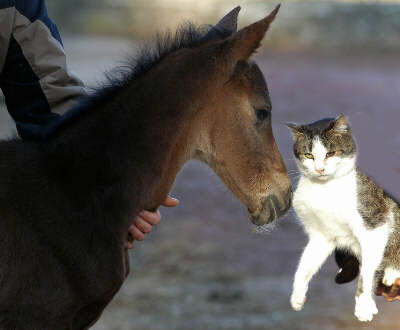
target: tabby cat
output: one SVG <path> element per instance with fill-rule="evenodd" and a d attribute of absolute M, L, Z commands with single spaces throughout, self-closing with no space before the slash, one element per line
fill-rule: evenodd
<path fill-rule="evenodd" d="M 323 119 L 307 125 L 288 124 L 294 138 L 294 152 L 297 165 L 301 173 L 301 177 L 294 195 L 293 206 L 303 225 L 309 241 L 303 252 L 294 280 L 291 304 L 294 310 L 301 310 L 304 305 L 309 282 L 330 254 L 336 249 L 347 250 L 356 256 L 360 262 L 360 273 L 355 302 L 355 316 L 361 321 L 370 321 L 378 311 L 374 299 L 374 293 L 378 280 L 390 287 L 400 275 L 400 211 L 399 204 L 379 187 L 373 180 L 359 170 L 356 164 L 356 145 L 348 121 L 344 115 L 334 118 Z"/>

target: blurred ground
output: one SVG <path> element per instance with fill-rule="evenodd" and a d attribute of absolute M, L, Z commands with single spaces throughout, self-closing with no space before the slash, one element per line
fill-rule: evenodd
<path fill-rule="evenodd" d="M 283 330 L 379 329 L 390 330 L 399 329 L 398 319 L 399 303 L 387 303 L 378 297 L 379 314 L 371 324 L 358 323 L 353 315 L 355 284 L 339 286 L 332 281 L 337 269 L 331 258 L 311 283 L 308 300 L 303 311 L 295 312 L 290 309 L 289 300 L 292 279 L 301 251 L 305 244 L 305 238 L 291 211 L 286 217 L 278 221 L 277 229 L 267 235 L 259 235 L 252 232 L 245 210 L 207 167 L 197 162 L 188 163 L 178 177 L 172 193 L 180 199 L 181 205 L 175 209 L 162 209 L 163 221 L 145 241 L 137 244 L 131 255 L 132 272 L 120 292 L 93 329 L 98 330 L 208 330 L 225 329 L 256 330 L 266 329 Z M 361 167 L 395 195 L 400 196 L 400 150 L 399 114 L 400 70 L 397 57 L 379 57 L 361 56 L 332 57 L 313 54 L 286 54 L 270 52 L 258 55 L 257 60 L 266 76 L 272 97 L 275 136 L 289 170 L 295 169 L 291 151 L 291 136 L 283 124 L 288 121 L 309 122 L 325 117 L 344 113 L 349 116 L 358 142 Z M 129 50 L 128 41 L 102 38 L 90 39 L 64 38 L 71 67 L 90 85 L 101 80 L 102 72 L 122 57 Z M 12 126 L 1 109 L 0 128 L 3 136 L 8 136 Z"/>

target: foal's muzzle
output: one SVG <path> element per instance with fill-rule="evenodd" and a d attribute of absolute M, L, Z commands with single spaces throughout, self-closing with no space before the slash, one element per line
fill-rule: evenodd
<path fill-rule="evenodd" d="M 259 226 L 263 225 L 268 224 L 274 221 L 285 214 L 291 205 L 292 197 L 293 194 L 291 188 L 289 190 L 281 203 L 278 198 L 275 194 L 268 195 L 263 201 L 261 209 L 257 212 L 250 215 L 250 218 L 253 224 Z"/>

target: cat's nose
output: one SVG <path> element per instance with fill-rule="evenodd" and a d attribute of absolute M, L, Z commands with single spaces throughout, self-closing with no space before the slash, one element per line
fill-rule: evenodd
<path fill-rule="evenodd" d="M 325 171 L 325 169 L 323 168 L 319 168 L 321 169 L 316 169 L 317 172 L 321 175 L 323 175 Z"/>

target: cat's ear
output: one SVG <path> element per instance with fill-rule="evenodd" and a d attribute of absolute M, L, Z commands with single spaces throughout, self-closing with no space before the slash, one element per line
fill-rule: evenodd
<path fill-rule="evenodd" d="M 290 130 L 292 134 L 294 139 L 300 138 L 298 137 L 305 135 L 300 131 L 301 127 L 300 125 L 297 125 L 293 123 L 286 123 L 286 125 Z"/>
<path fill-rule="evenodd" d="M 350 132 L 350 127 L 347 118 L 342 114 L 336 118 L 333 126 L 332 131 L 339 134 L 346 134 Z"/>

